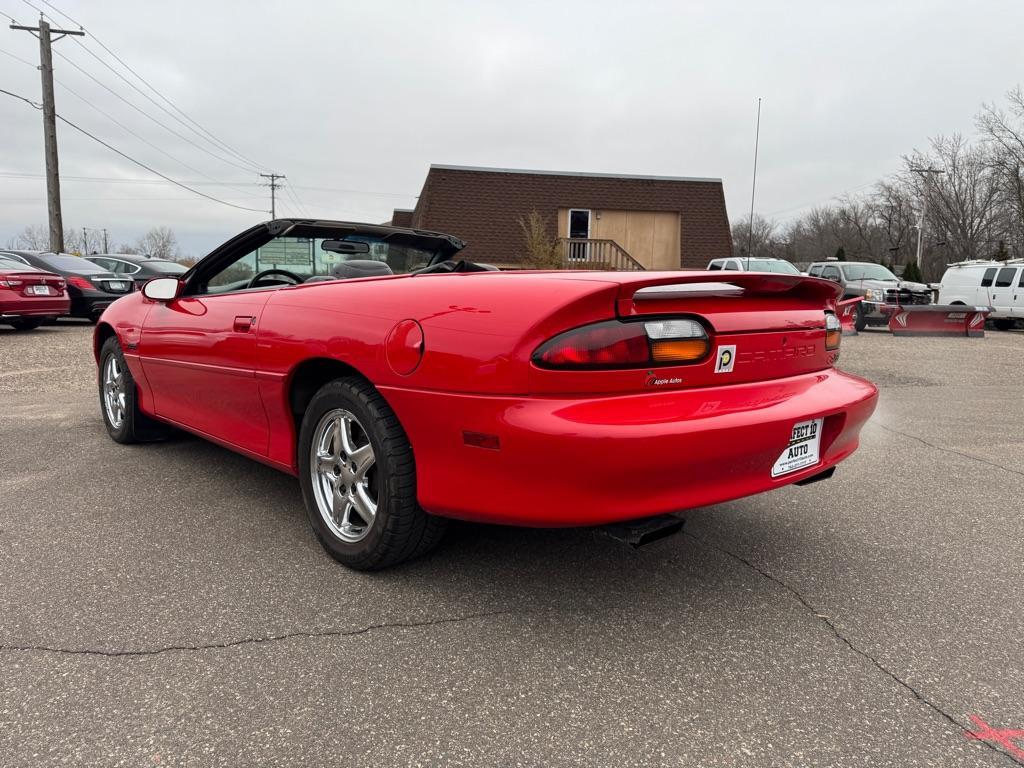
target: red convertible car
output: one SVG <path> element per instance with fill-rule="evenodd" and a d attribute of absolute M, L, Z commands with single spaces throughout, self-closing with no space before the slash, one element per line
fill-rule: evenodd
<path fill-rule="evenodd" d="M 330 555 L 352 568 L 382 568 L 422 553 L 439 539 L 447 518 L 526 526 L 590 526 L 647 518 L 827 477 L 857 448 L 860 429 L 876 407 L 877 391 L 871 383 L 834 369 L 840 343 L 836 284 L 803 275 L 689 272 L 502 271 L 458 259 L 461 241 L 448 235 L 394 227 L 307 220 L 274 220 L 237 235 L 179 277 L 157 278 L 107 308 L 94 331 L 101 411 L 111 438 L 122 443 L 157 439 L 172 424 L 298 477 L 313 530 Z"/>

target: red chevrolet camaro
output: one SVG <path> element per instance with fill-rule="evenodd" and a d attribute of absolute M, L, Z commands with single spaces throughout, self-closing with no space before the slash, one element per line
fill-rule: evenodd
<path fill-rule="evenodd" d="M 638 520 L 827 477 L 857 446 L 860 429 L 876 407 L 877 389 L 869 382 L 834 369 L 840 343 L 836 284 L 803 275 L 706 272 L 509 272 L 457 259 L 462 242 L 448 235 L 384 226 L 303 220 L 276 220 L 245 231 L 215 250 L 180 278 L 157 278 L 107 308 L 94 331 L 101 409 L 109 433 L 118 443 L 158 439 L 171 424 L 299 477 L 312 529 L 331 556 L 356 569 L 380 568 L 421 554 L 440 538 L 446 518 L 528 526 L 587 526 Z"/>

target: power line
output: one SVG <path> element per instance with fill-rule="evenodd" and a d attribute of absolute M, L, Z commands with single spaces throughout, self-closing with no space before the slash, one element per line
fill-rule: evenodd
<path fill-rule="evenodd" d="M 218 203 L 237 209 L 262 213 L 267 213 L 262 209 L 256 209 L 238 205 L 209 195 L 184 184 L 154 169 L 130 156 L 58 114 L 54 114 L 56 118 L 120 156 L 167 181 L 197 195 Z M 25 97 L 0 88 L 0 92 L 24 102 L 37 109 L 42 109 L 42 106 Z"/>
<path fill-rule="evenodd" d="M 186 163 L 155 144 L 149 141 L 118 120 L 107 112 L 95 105 L 92 101 L 78 93 L 58 78 L 53 78 L 61 87 L 69 93 L 140 141 L 185 168 L 215 183 L 216 179 Z M 34 69 L 37 66 L 0 48 L 0 53 L 7 55 Z M 233 188 L 230 183 L 221 183 L 222 186 Z"/>
<path fill-rule="evenodd" d="M 244 166 L 213 152 L 197 143 L 188 137 L 178 132 L 118 93 L 75 62 L 60 52 L 55 52 L 58 56 L 116 98 L 137 112 L 161 127 L 176 137 L 208 155 L 243 171 L 251 172 L 251 168 Z"/>
<path fill-rule="evenodd" d="M 90 31 L 90 36 L 102 49 L 119 63 L 129 72 L 186 120 L 194 126 L 191 130 L 217 146 L 221 148 L 259 170 L 263 169 L 262 165 L 253 161 L 220 139 L 192 118 L 144 78 Z M 47 0 L 41 0 L 44 4 L 84 30 L 81 24 Z M 124 79 L 119 73 L 118 76 Z M 94 55 L 90 50 L 90 55 Z"/>
<path fill-rule="evenodd" d="M 409 198 L 415 198 L 419 196 L 414 193 L 400 193 L 300 185 L 288 185 L 293 189 L 322 191 L 369 196 L 379 196 Z M 83 176 L 66 176 L 62 175 L 62 179 L 78 181 L 99 181 L 117 183 L 159 184 L 164 182 L 158 179 L 140 179 L 117 177 Z M 256 182 L 238 181 L 223 181 L 186 180 L 182 182 L 192 185 L 200 185 L 232 187 L 251 186 L 265 186 Z M 19 178 L 43 178 L 40 174 L 9 172 L 0 172 L 0 177 Z"/>

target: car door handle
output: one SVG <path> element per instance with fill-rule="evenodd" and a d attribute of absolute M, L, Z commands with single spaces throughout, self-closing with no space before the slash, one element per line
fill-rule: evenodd
<path fill-rule="evenodd" d="M 233 330 L 237 332 L 249 332 L 255 324 L 256 318 L 252 316 L 236 316 L 234 319 Z"/>

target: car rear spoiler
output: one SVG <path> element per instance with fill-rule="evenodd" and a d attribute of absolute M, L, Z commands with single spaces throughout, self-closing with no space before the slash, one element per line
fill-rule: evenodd
<path fill-rule="evenodd" d="M 663 273 L 655 277 L 636 273 L 620 273 L 615 276 L 621 284 L 616 299 L 617 314 L 621 317 L 650 313 L 651 309 L 645 306 L 649 301 L 678 301 L 694 297 L 766 297 L 789 298 L 807 304 L 833 305 L 841 294 L 841 287 L 833 282 L 809 276 L 768 273 L 730 273 L 726 276 L 720 271 L 715 272 Z"/>

